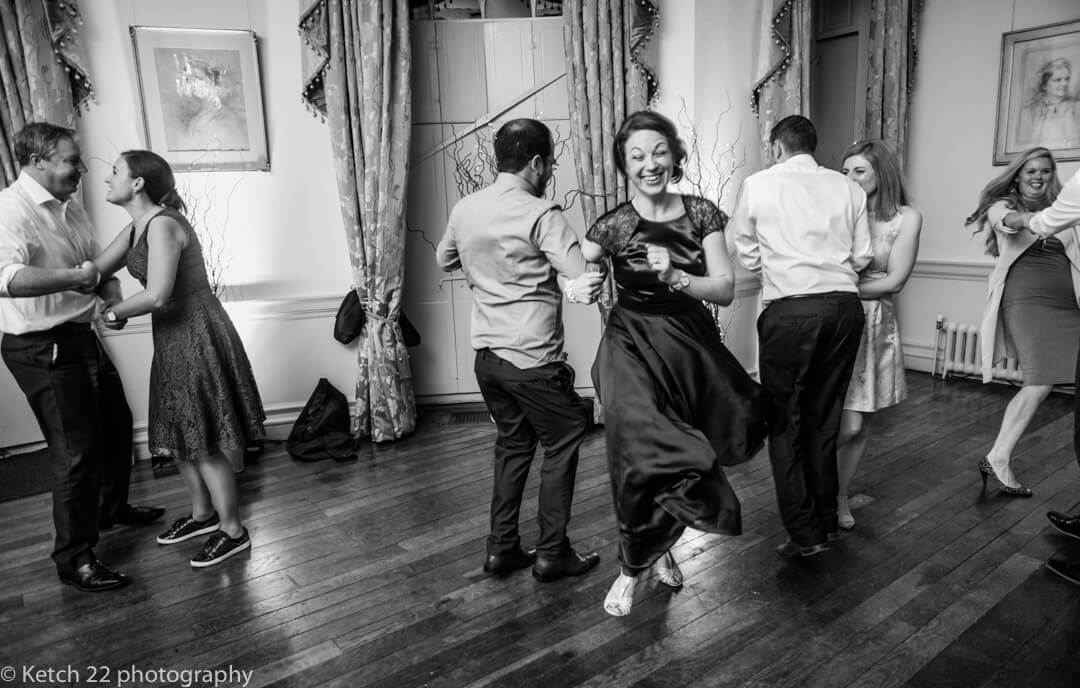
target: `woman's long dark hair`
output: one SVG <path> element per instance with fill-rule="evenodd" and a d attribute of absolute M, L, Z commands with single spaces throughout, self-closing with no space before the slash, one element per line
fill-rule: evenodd
<path fill-rule="evenodd" d="M 186 213 L 187 206 L 176 190 L 174 174 L 168 162 L 156 153 L 146 150 L 130 150 L 120 153 L 127 165 L 131 178 L 141 177 L 144 182 L 144 189 L 152 202 Z"/>
<path fill-rule="evenodd" d="M 996 235 L 987 223 L 987 212 L 997 201 L 1004 200 L 1012 210 L 1022 212 L 1036 212 L 1049 206 L 1055 201 L 1061 190 L 1061 183 L 1057 173 L 1056 161 L 1050 151 L 1043 147 L 1034 147 L 1021 154 L 997 177 L 990 181 L 981 191 L 977 207 L 965 220 L 965 226 L 976 224 L 975 234 L 986 229 L 986 253 L 995 257 L 1000 255 Z M 1042 197 L 1036 201 L 1029 201 L 1022 196 L 1017 179 L 1020 172 L 1027 163 L 1038 158 L 1046 158 L 1050 163 L 1052 176 Z"/>

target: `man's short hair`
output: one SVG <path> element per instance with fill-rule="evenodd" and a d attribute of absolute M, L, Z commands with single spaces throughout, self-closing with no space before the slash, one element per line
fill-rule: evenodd
<path fill-rule="evenodd" d="M 75 139 L 75 134 L 74 130 L 45 122 L 31 122 L 26 125 L 15 135 L 13 145 L 16 161 L 22 167 L 30 164 L 32 155 L 47 158 L 56 150 L 60 141 L 64 139 Z"/>
<path fill-rule="evenodd" d="M 498 172 L 516 173 L 525 168 L 533 157 L 538 155 L 545 160 L 551 158 L 553 153 L 553 143 L 551 133 L 547 126 L 535 119 L 522 118 L 509 121 L 502 125 L 495 135 L 494 148 Z"/>
<path fill-rule="evenodd" d="M 805 117 L 798 115 L 790 115 L 779 121 L 772 129 L 770 133 L 770 145 L 778 140 L 787 154 L 808 153 L 812 154 L 816 151 L 817 141 L 816 130 L 812 122 Z"/>

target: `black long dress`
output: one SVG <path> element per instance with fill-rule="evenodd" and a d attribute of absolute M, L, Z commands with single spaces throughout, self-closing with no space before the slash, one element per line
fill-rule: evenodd
<path fill-rule="evenodd" d="M 642 219 L 628 202 L 596 221 L 586 237 L 604 247 L 611 259 L 618 300 L 609 317 L 591 374 L 604 406 L 608 460 L 620 537 L 620 563 L 630 569 L 646 569 L 678 540 L 685 527 L 731 535 L 741 534 L 741 506 L 721 467 L 745 462 L 764 445 L 766 405 L 761 388 L 724 345 L 712 317 L 699 299 L 671 290 L 648 268 L 646 243 L 668 247 L 673 266 L 696 276 L 707 274 L 702 240 L 707 234 L 723 230 L 727 217 L 709 200 L 687 196 L 683 198 L 686 213 L 676 220 L 661 223 Z"/>
<path fill-rule="evenodd" d="M 151 450 L 183 461 L 223 450 L 234 450 L 227 454 L 235 471 L 243 470 L 242 449 L 249 442 L 265 437 L 265 413 L 249 361 L 238 333 L 208 282 L 201 246 L 193 229 L 185 217 L 175 210 L 167 208 L 157 214 L 174 218 L 184 229 L 189 243 L 180 255 L 172 294 L 168 303 L 152 314 L 152 335 L 154 346 L 150 377 L 148 436 Z M 132 243 L 127 264 L 130 273 L 145 287 L 147 280 L 148 256 L 147 230 Z"/>

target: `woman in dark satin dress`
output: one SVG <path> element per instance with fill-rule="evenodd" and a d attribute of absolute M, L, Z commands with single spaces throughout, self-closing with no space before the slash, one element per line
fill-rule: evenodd
<path fill-rule="evenodd" d="M 703 300 L 727 306 L 734 298 L 734 274 L 722 235 L 726 217 L 710 200 L 668 192 L 668 183 L 680 180 L 686 150 L 671 121 L 653 112 L 642 111 L 629 115 L 614 139 L 615 164 L 634 188 L 634 198 L 599 219 L 589 231 L 582 251 L 591 263 L 610 257 L 618 298 L 608 320 L 593 369 L 594 382 L 604 406 L 608 459 L 619 532 L 621 572 L 606 596 L 604 610 L 617 617 L 629 613 L 639 574 L 655 565 L 657 578 L 668 587 L 680 587 L 684 578 L 670 551 L 687 526 L 707 532 L 735 535 L 741 534 L 740 504 L 721 468 L 748 460 L 763 444 L 765 403 L 760 387 L 726 348 Z"/>
<path fill-rule="evenodd" d="M 249 362 L 237 332 L 209 284 L 199 240 L 182 212 L 186 208 L 176 191 L 173 173 L 165 159 L 149 151 L 122 152 L 108 180 L 107 201 L 125 208 L 133 220 L 95 262 L 103 275 L 111 274 L 125 266 L 145 289 L 104 310 L 101 317 L 108 328 L 120 329 L 129 317 L 151 313 L 154 348 L 150 377 L 148 438 L 151 451 L 175 457 L 192 499 L 192 513 L 177 520 L 170 529 L 156 539 L 160 545 L 176 544 L 209 533 L 209 538 L 190 564 L 198 568 L 216 564 L 250 547 L 251 540 L 240 519 L 235 471 L 242 469 L 242 449 L 249 443 L 263 438 L 265 414 Z"/>

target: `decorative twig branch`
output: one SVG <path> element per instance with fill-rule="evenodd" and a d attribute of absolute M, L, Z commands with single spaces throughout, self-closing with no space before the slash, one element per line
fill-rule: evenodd
<path fill-rule="evenodd" d="M 193 174 L 178 174 L 178 191 L 187 204 L 187 217 L 198 237 L 201 246 L 209 284 L 215 295 L 222 297 L 226 289 L 225 274 L 233 257 L 226 241 L 226 234 L 231 215 L 232 200 L 242 179 L 238 177 L 232 184 L 222 198 L 218 193 L 217 185 L 208 173 Z M 196 176 L 201 180 L 201 188 L 196 189 L 194 185 Z"/>
<path fill-rule="evenodd" d="M 741 136 L 741 123 L 733 140 L 726 144 L 721 144 L 720 125 L 722 120 L 732 109 L 731 98 L 726 95 L 727 105 L 717 116 L 713 125 L 713 139 L 707 155 L 703 154 L 702 145 L 697 126 L 689 115 L 684 98 L 677 118 L 678 124 L 687 131 L 687 157 L 684 167 L 684 182 L 694 194 L 713 201 L 719 207 L 723 207 L 726 194 L 737 170 L 746 164 L 745 153 L 737 152 Z M 705 303 L 724 337 L 741 305 L 736 301 L 731 307 L 723 307 L 710 303 Z"/>

